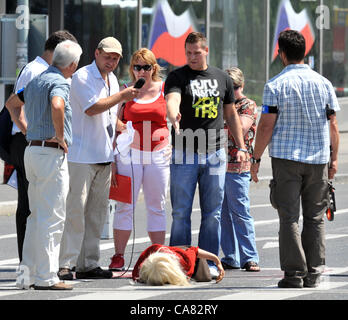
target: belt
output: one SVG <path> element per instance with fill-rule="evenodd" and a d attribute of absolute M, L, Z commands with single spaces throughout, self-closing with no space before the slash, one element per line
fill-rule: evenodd
<path fill-rule="evenodd" d="M 106 162 L 102 163 L 95 163 L 98 165 L 106 166 L 111 164 L 111 162 Z"/>
<path fill-rule="evenodd" d="M 64 150 L 63 149 L 57 142 L 50 142 L 39 140 L 33 140 L 29 142 L 29 146 L 37 146 L 48 147 L 60 149 Z"/>

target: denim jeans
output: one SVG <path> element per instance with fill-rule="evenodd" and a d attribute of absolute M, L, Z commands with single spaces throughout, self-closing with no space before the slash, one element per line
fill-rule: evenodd
<path fill-rule="evenodd" d="M 177 149 L 173 150 L 172 161 L 170 168 L 171 177 L 170 182 L 170 192 L 172 208 L 172 222 L 170 242 L 170 246 L 185 245 L 191 245 L 191 219 L 192 207 L 197 183 L 198 181 L 201 215 L 201 221 L 198 244 L 200 248 L 218 255 L 220 246 L 221 228 L 221 209 L 224 193 L 226 162 L 226 154 L 224 149 L 220 149 L 214 153 L 202 154 L 184 152 Z"/>
<path fill-rule="evenodd" d="M 259 257 L 257 251 L 255 240 L 255 236 L 254 221 L 250 214 L 249 188 L 250 182 L 250 172 L 238 173 L 226 173 L 225 189 L 225 195 L 222 208 L 221 221 L 221 247 L 225 256 L 221 260 L 232 267 L 243 267 L 246 262 L 250 261 L 259 262 Z"/>

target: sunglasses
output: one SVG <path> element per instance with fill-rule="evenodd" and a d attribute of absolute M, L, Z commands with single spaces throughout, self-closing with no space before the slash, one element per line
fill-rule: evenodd
<path fill-rule="evenodd" d="M 241 87 L 239 86 L 233 86 L 234 91 L 235 90 L 237 90 Z"/>
<path fill-rule="evenodd" d="M 135 71 L 141 71 L 143 69 L 145 71 L 150 71 L 152 69 L 152 65 L 147 64 L 145 65 L 134 65 L 133 68 Z"/>

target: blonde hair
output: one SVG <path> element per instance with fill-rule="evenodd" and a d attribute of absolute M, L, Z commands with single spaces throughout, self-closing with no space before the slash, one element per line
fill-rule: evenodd
<path fill-rule="evenodd" d="M 231 78 L 235 86 L 239 86 L 240 87 L 244 85 L 244 77 L 243 73 L 240 69 L 236 67 L 233 67 L 226 70 L 226 71 Z"/>
<path fill-rule="evenodd" d="M 153 52 L 150 50 L 146 48 L 141 48 L 132 54 L 130 65 L 129 68 L 129 74 L 132 80 L 133 81 L 137 80 L 136 79 L 133 72 L 133 68 L 137 61 L 143 61 L 148 64 L 152 65 L 153 70 L 152 79 L 154 81 L 160 81 L 162 80 L 161 69 L 160 65 L 158 64 L 155 56 Z"/>
<path fill-rule="evenodd" d="M 172 253 L 159 250 L 160 251 L 151 254 L 145 259 L 140 268 L 139 273 L 139 280 L 149 285 L 160 285 L 169 284 L 182 286 L 186 286 L 190 285 L 186 275 L 183 271 L 180 264 L 179 259 L 176 255 Z"/>

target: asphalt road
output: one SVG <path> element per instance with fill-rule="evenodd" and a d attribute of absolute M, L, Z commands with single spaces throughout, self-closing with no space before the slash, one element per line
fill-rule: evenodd
<path fill-rule="evenodd" d="M 151 287 L 133 283 L 127 276 L 119 278 L 117 273 L 113 279 L 105 280 L 77 280 L 71 281 L 74 287 L 72 291 L 59 292 L 27 290 L 19 290 L 15 287 L 16 271 L 18 264 L 15 221 L 15 212 L 16 189 L 0 184 L 0 306 L 9 307 L 18 314 L 22 312 L 27 316 L 29 310 L 39 311 L 45 303 L 66 303 L 70 307 L 69 300 L 75 306 L 84 306 L 75 308 L 79 314 L 101 307 L 94 303 L 103 301 L 103 310 L 120 311 L 124 312 L 123 318 L 141 319 L 146 318 L 179 319 L 195 316 L 212 318 L 216 315 L 233 315 L 230 311 L 232 306 L 248 310 L 250 303 L 245 303 L 252 300 L 256 310 L 249 310 L 260 316 L 261 307 L 267 315 L 273 309 L 275 301 L 283 301 L 294 303 L 296 307 L 309 303 L 320 302 L 315 308 L 308 308 L 311 312 L 323 310 L 336 311 L 338 306 L 344 308 L 348 295 L 348 178 L 348 133 L 343 133 L 341 139 L 339 175 L 335 179 L 337 210 L 334 221 L 326 221 L 326 269 L 322 277 L 320 287 L 312 289 L 278 289 L 277 284 L 283 275 L 279 266 L 278 237 L 278 221 L 277 212 L 270 206 L 268 184 L 271 173 L 270 162 L 267 156 L 263 157 L 260 175 L 262 179 L 259 184 L 252 183 L 250 191 L 251 205 L 251 213 L 255 221 L 256 241 L 260 259 L 261 273 L 249 273 L 242 270 L 227 270 L 225 277 L 220 283 L 192 283 L 191 287 L 184 288 L 171 286 Z M 141 196 L 135 211 L 135 230 L 128 244 L 126 255 L 126 264 L 131 270 L 142 251 L 150 245 L 146 232 L 145 209 Z M 106 269 L 109 264 L 113 251 L 113 238 L 101 240 L 101 254 L 100 265 Z M 200 219 L 199 200 L 197 195 L 193 208 L 192 223 L 193 245 L 197 245 L 198 234 Z M 168 245 L 171 220 L 171 213 L 170 201 L 167 201 L 167 237 L 166 242 Z M 286 313 L 300 314 L 298 308 L 287 308 Z M 18 302 L 25 303 L 25 308 L 16 308 Z M 256 300 L 261 300 L 262 304 L 255 304 Z M 333 302 L 335 307 L 325 305 Z M 112 215 L 109 220 L 112 224 Z"/>
<path fill-rule="evenodd" d="M 151 301 L 156 301 L 165 305 L 169 303 L 177 303 L 184 300 L 195 305 L 202 301 L 208 305 L 224 301 L 241 300 L 348 300 L 348 294 L 348 198 L 348 183 L 336 183 L 337 210 L 334 221 L 330 222 L 326 220 L 326 269 L 319 287 L 312 289 L 277 289 L 277 282 L 283 277 L 279 267 L 278 242 L 278 225 L 277 212 L 268 204 L 268 187 L 251 188 L 251 211 L 255 221 L 257 247 L 260 257 L 261 273 L 249 273 L 242 270 L 227 270 L 225 278 L 218 284 L 213 283 L 193 283 L 192 287 L 184 288 L 171 286 L 157 287 L 151 287 L 132 283 L 128 278 L 115 278 L 107 280 L 78 280 L 70 282 L 74 285 L 73 291 L 58 292 L 30 291 L 15 289 L 16 269 L 18 264 L 15 231 L 15 215 L 0 215 L 0 239 L 1 243 L 0 260 L 0 300 L 6 301 L 43 300 L 114 300 L 119 301 L 128 300 L 128 304 L 122 305 L 130 313 L 137 304 L 134 300 L 141 301 L 151 305 Z M 141 199 L 136 207 L 135 242 L 133 248 L 133 235 L 129 242 L 126 255 L 126 262 L 132 268 L 142 250 L 150 245 L 145 230 L 145 213 L 143 201 Z M 102 267 L 107 267 L 113 252 L 113 239 L 106 239 L 101 241 L 101 256 L 100 263 Z M 197 240 L 200 218 L 198 198 L 196 196 L 192 217 L 193 245 L 197 245 Z M 170 205 L 168 201 L 167 205 L 168 219 L 168 230 L 170 230 L 171 219 L 170 214 Z"/>

